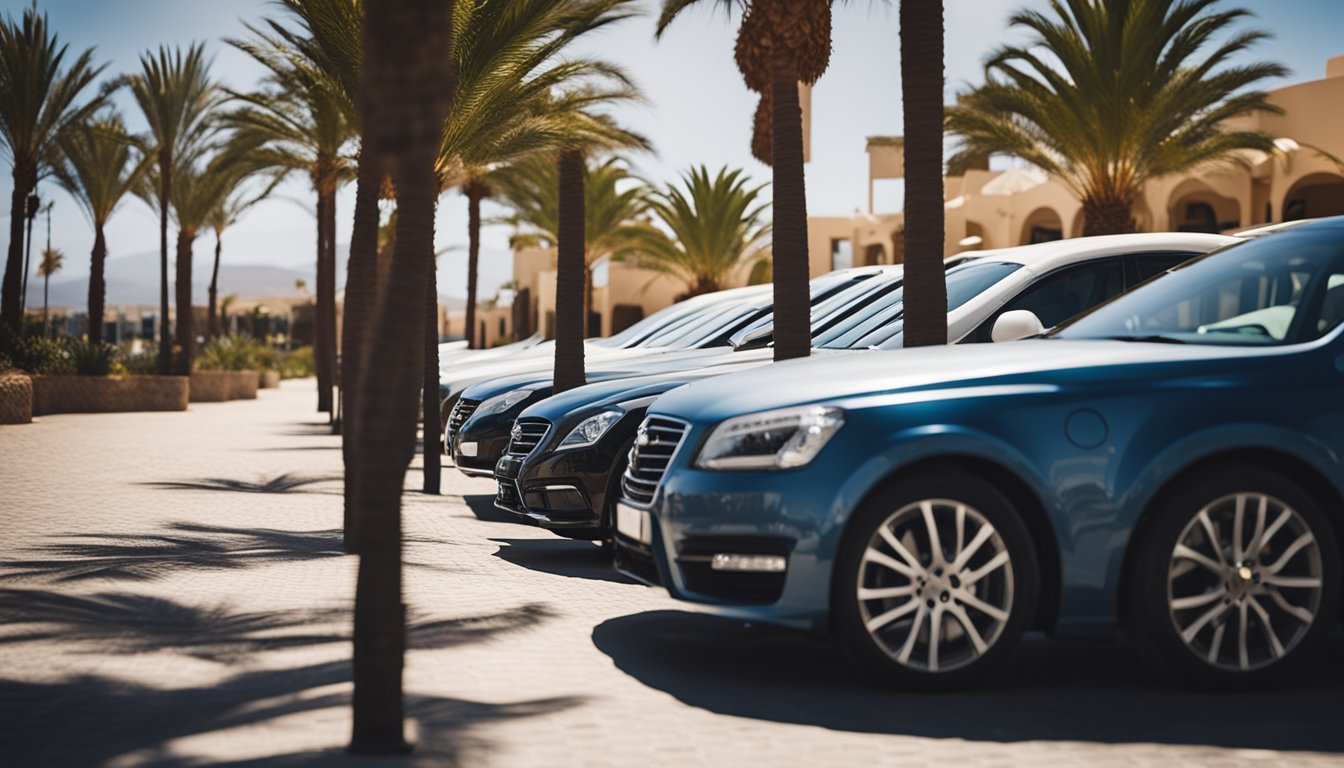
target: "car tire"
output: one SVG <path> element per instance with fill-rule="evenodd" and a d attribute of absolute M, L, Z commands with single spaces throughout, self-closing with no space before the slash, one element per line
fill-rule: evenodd
<path fill-rule="evenodd" d="M 1157 501 L 1131 561 L 1125 609 L 1126 632 L 1141 655 L 1157 669 L 1212 688 L 1254 688 L 1283 683 L 1308 670 L 1335 618 L 1339 603 L 1340 554 L 1331 526 L 1312 496 L 1287 477 L 1254 465 L 1238 463 L 1208 469 L 1186 478 Z"/>
<path fill-rule="evenodd" d="M 860 668 L 904 687 L 932 690 L 960 689 L 977 683 L 1004 661 L 1034 617 L 1039 589 L 1039 564 L 1032 538 L 1012 503 L 990 483 L 964 472 L 946 469 L 900 479 L 873 494 L 857 509 L 843 536 L 832 589 L 832 624 L 834 636 Z M 936 547 L 929 530 L 937 533 Z"/>

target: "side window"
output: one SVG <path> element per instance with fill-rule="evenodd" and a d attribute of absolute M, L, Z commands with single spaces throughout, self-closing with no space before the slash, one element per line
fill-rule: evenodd
<path fill-rule="evenodd" d="M 1122 292 L 1124 288 L 1121 260 L 1116 258 L 1061 269 L 1038 280 L 996 312 L 972 334 L 973 340 L 979 342 L 990 342 L 993 325 L 999 315 L 1012 310 L 1028 310 L 1036 314 L 1045 328 L 1052 328 Z"/>
<path fill-rule="evenodd" d="M 1126 282 L 1130 288 L 1174 267 L 1198 254 L 1191 253 L 1143 253 L 1129 255 L 1124 258 L 1126 265 Z"/>

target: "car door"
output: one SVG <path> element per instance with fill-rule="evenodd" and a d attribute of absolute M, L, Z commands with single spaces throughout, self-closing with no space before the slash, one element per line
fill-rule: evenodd
<path fill-rule="evenodd" d="M 999 316 L 1009 311 L 1028 310 L 1035 314 L 1046 329 L 1052 328 L 1117 295 L 1125 289 L 1124 264 L 1119 256 L 1061 268 L 1053 271 L 1032 282 L 996 311 L 961 341 L 971 343 L 990 342 L 993 327 Z"/>

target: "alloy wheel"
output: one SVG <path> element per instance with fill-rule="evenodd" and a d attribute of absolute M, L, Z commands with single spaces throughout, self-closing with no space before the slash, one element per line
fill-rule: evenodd
<path fill-rule="evenodd" d="M 1239 493 L 1220 497 L 1199 510 L 1178 537 L 1169 560 L 1167 597 L 1169 614 L 1181 641 L 1192 654 L 1215 668 L 1243 672 L 1265 667 L 1289 655 L 1304 640 L 1319 614 L 1324 580 L 1321 544 L 1301 514 L 1279 499 L 1263 493 Z"/>
<path fill-rule="evenodd" d="M 1002 536 L 984 515 L 966 503 L 945 499 L 924 499 L 901 507 L 878 526 L 863 552 L 857 575 L 857 602 L 864 627 L 880 649 L 901 666 L 926 673 L 945 673 L 973 664 L 1001 639 L 1013 607 L 1014 565 Z"/>

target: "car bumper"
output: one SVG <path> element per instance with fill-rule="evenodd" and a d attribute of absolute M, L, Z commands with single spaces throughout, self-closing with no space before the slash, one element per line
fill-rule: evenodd
<path fill-rule="evenodd" d="M 525 458 L 506 454 L 495 463 L 494 475 L 497 482 L 496 507 L 531 520 L 544 527 L 552 529 L 593 528 L 601 525 L 601 518 L 586 487 L 578 479 L 561 476 L 540 476 L 525 471 Z"/>

